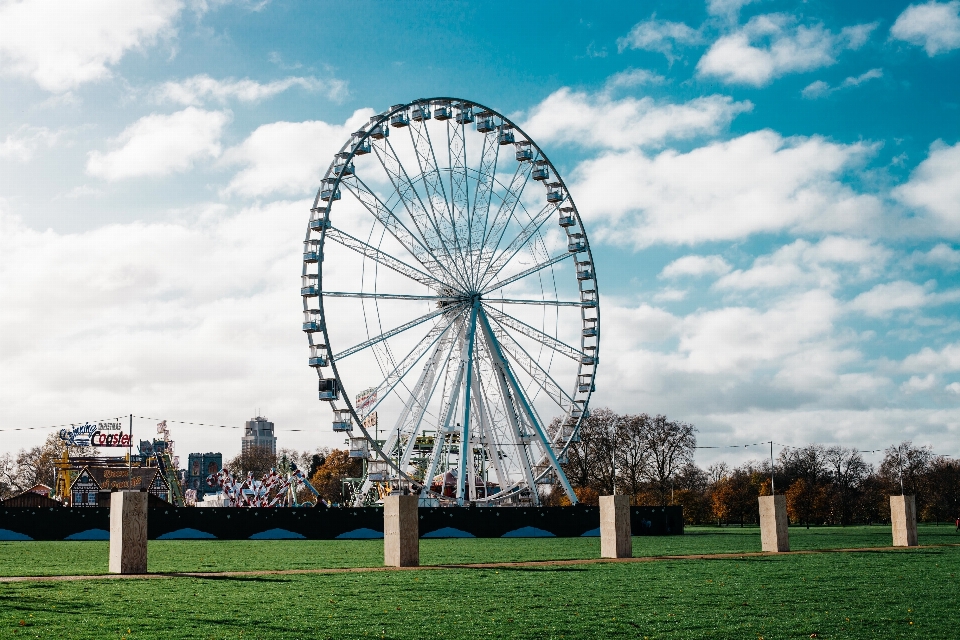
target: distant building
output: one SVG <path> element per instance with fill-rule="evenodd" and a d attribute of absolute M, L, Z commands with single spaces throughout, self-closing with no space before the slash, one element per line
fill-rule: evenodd
<path fill-rule="evenodd" d="M 272 453 L 276 454 L 276 438 L 274 435 L 274 423 L 268 421 L 265 417 L 257 416 L 257 417 L 245 423 L 245 432 L 242 438 L 242 452 L 246 452 L 253 447 L 263 447 L 269 449 Z"/>
<path fill-rule="evenodd" d="M 169 485 L 157 467 L 101 467 L 89 466 L 80 469 L 70 488 L 70 504 L 75 507 L 98 507 L 98 493 L 102 491 L 145 489 L 151 494 L 163 501 L 170 502 Z"/>
<path fill-rule="evenodd" d="M 196 500 L 202 500 L 205 493 L 215 493 L 220 490 L 217 486 L 211 487 L 205 482 L 209 476 L 217 474 L 221 469 L 223 465 L 221 453 L 207 452 L 209 453 L 189 453 L 187 466 L 184 472 L 185 476 L 183 484 L 184 488 L 196 490 Z"/>

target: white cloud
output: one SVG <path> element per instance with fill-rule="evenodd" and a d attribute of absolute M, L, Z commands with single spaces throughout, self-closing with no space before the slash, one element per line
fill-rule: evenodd
<path fill-rule="evenodd" d="M 684 276 L 723 275 L 729 272 L 732 268 L 722 256 L 716 255 L 705 256 L 693 255 L 688 255 L 675 260 L 664 267 L 659 276 L 663 278 L 674 278 Z"/>
<path fill-rule="evenodd" d="M 594 95 L 563 88 L 552 94 L 532 109 L 522 127 L 540 144 L 547 142 L 574 143 L 586 146 L 626 149 L 639 146 L 660 146 L 667 140 L 681 140 L 707 135 L 715 135 L 727 127 L 734 117 L 741 113 L 750 111 L 753 105 L 749 101 L 735 102 L 728 96 L 713 95 L 694 99 L 682 104 L 660 104 L 648 97 L 639 99 L 630 97 L 615 100 L 606 92 Z"/>
<path fill-rule="evenodd" d="M 755 17 L 737 31 L 719 38 L 702 57 L 697 66 L 700 76 L 716 77 L 727 83 L 764 86 L 774 79 L 789 73 L 808 71 L 832 65 L 841 50 L 860 48 L 876 25 L 857 25 L 845 28 L 837 35 L 819 24 L 811 26 L 795 25 L 795 18 L 783 14 L 768 14 Z"/>
<path fill-rule="evenodd" d="M 815 99 L 829 95 L 836 90 L 832 88 L 826 81 L 818 80 L 810 84 L 802 90 L 802 96 L 807 99 Z"/>
<path fill-rule="evenodd" d="M 169 115 L 155 114 L 144 117 L 125 129 L 111 144 L 116 148 L 105 153 L 94 151 L 89 153 L 86 170 L 88 174 L 111 181 L 135 177 L 162 176 L 187 170 L 198 160 L 218 157 L 222 151 L 220 141 L 223 129 L 231 117 L 229 112 L 219 111 L 208 111 L 189 107 L 181 111 Z"/>
<path fill-rule="evenodd" d="M 675 46 L 687 46 L 699 44 L 703 41 L 701 33 L 685 24 L 676 22 L 657 20 L 655 12 L 649 20 L 643 21 L 636 24 L 627 35 L 617 39 L 618 50 L 622 52 L 627 49 L 637 49 L 660 52 L 666 56 L 671 62 L 677 58 L 674 51 Z"/>
<path fill-rule="evenodd" d="M 322 92 L 331 100 L 339 101 L 347 94 L 346 82 L 337 79 L 321 80 L 314 77 L 290 77 L 263 84 L 249 79 L 233 79 L 217 80 L 205 74 L 200 74 L 179 82 L 168 81 L 151 91 L 153 100 L 160 102 L 167 101 L 178 103 L 185 106 L 202 106 L 207 99 L 223 103 L 233 99 L 243 102 L 253 102 L 272 97 L 293 87 L 298 86 L 310 92 Z"/>
<path fill-rule="evenodd" d="M 684 300 L 687 295 L 687 291 L 673 288 L 666 288 L 656 293 L 653 299 L 658 302 L 675 302 Z"/>
<path fill-rule="evenodd" d="M 686 244 L 744 238 L 757 233 L 841 231 L 868 228 L 880 212 L 879 198 L 854 192 L 842 179 L 847 169 L 874 151 L 872 147 L 862 144 L 842 145 L 817 137 L 785 138 L 765 129 L 727 141 L 712 143 L 684 154 L 669 150 L 651 157 L 637 151 L 607 153 L 577 166 L 571 188 L 595 230 L 590 232 L 608 242 L 644 247 L 655 243 Z"/>
<path fill-rule="evenodd" d="M 98 196 L 103 194 L 102 190 L 85 185 L 80 185 L 72 189 L 63 196 L 64 198 L 73 199 L 90 196 Z"/>
<path fill-rule="evenodd" d="M 646 69 L 636 69 L 630 68 L 610 76 L 604 85 L 609 89 L 632 87 L 646 85 L 657 85 L 665 83 L 666 79 L 662 76 Z"/>
<path fill-rule="evenodd" d="M 319 121 L 294 122 L 277 122 L 261 126 L 239 145 L 228 150 L 224 155 L 223 162 L 243 166 L 225 189 L 225 193 L 257 197 L 275 193 L 303 195 L 317 189 L 323 171 L 330 163 L 334 155 L 352 134 L 368 121 L 374 113 L 370 108 L 356 111 L 342 126 Z"/>
<path fill-rule="evenodd" d="M 649 343 L 660 343 L 675 338 L 680 331 L 682 319 L 662 309 L 645 304 L 635 307 L 629 307 L 614 303 L 605 306 L 603 322 L 603 335 L 605 343 L 622 345 L 625 353 Z M 605 299 L 601 304 L 607 303 Z"/>
<path fill-rule="evenodd" d="M 732 19 L 737 17 L 742 7 L 759 1 L 761 0 L 707 0 L 707 11 L 710 15 L 721 16 L 726 16 Z"/>
<path fill-rule="evenodd" d="M 884 317 L 889 315 L 892 311 L 906 309 L 919 309 L 931 301 L 930 291 L 932 287 L 930 282 L 925 287 L 912 282 L 900 280 L 894 282 L 879 284 L 868 291 L 860 294 L 850 303 L 850 308 L 872 317 Z"/>
<path fill-rule="evenodd" d="M 915 375 L 911 377 L 900 386 L 902 392 L 909 393 L 928 391 L 937 385 L 939 381 L 936 375 L 931 373 L 926 376 L 922 377 Z"/>
<path fill-rule="evenodd" d="M 35 127 L 24 125 L 17 129 L 14 133 L 8 134 L 4 140 L 0 142 L 0 160 L 11 160 L 21 162 L 27 162 L 31 160 L 39 149 L 53 147 L 63 132 L 52 131 L 45 127 Z"/>
<path fill-rule="evenodd" d="M 66 92 L 84 83 L 111 77 L 110 65 L 115 65 L 127 51 L 151 44 L 159 37 L 173 33 L 173 24 L 184 5 L 178 0 L 88 0 L 84 2 L 69 0 L 26 0 L 19 2 L 8 1 L 0 4 L 0 71 L 5 75 L 30 78 L 43 88 L 52 92 Z"/>
<path fill-rule="evenodd" d="M 900 14 L 890 31 L 892 38 L 923 47 L 930 57 L 953 50 L 960 47 L 960 0 L 944 3 L 932 1 L 921 5 L 911 5 Z"/>
<path fill-rule="evenodd" d="M 960 382 L 954 382 L 946 385 L 945 390 L 954 394 L 960 395 Z"/>
<path fill-rule="evenodd" d="M 917 252 L 914 255 L 914 260 L 919 263 L 930 264 L 938 266 L 946 270 L 954 270 L 960 267 L 960 250 L 956 250 L 944 243 L 939 243 L 925 253 Z"/>
<path fill-rule="evenodd" d="M 866 408 L 836 408 L 832 407 L 778 410 L 755 409 L 725 413 L 717 412 L 693 418 L 701 429 L 700 442 L 721 445 L 732 445 L 769 440 L 772 433 L 777 441 L 790 446 L 803 446 L 812 442 L 858 448 L 863 451 L 882 449 L 908 438 L 919 446 L 932 445 L 937 453 L 957 455 L 958 450 L 954 444 L 960 431 L 960 413 L 955 409 L 903 409 L 884 406 Z M 741 450 L 739 461 L 733 457 L 736 449 L 700 450 L 697 454 L 697 462 L 704 466 L 713 461 L 708 456 L 735 463 L 763 457 L 756 447 Z M 866 454 L 867 461 L 877 465 L 882 458 L 882 452 Z M 703 434 L 708 429 L 711 435 Z"/>
<path fill-rule="evenodd" d="M 841 84 L 836 87 L 832 87 L 827 83 L 823 81 L 815 81 L 801 91 L 803 98 L 814 99 L 827 96 L 835 92 L 840 90 L 859 86 L 865 82 L 874 79 L 880 79 L 883 75 L 882 69 L 876 68 L 868 71 L 858 76 L 847 77 Z"/>
<path fill-rule="evenodd" d="M 803 350 L 807 345 L 828 335 L 832 329 L 834 318 L 838 315 L 839 305 L 829 294 L 821 291 L 811 291 L 785 300 L 767 311 L 746 307 L 728 307 L 695 314 L 684 319 L 678 349 L 683 359 L 680 365 L 686 370 L 707 373 L 746 373 L 756 367 L 777 361 L 789 355 Z"/>
<path fill-rule="evenodd" d="M 328 429 L 318 429 L 330 413 L 316 401 L 316 374 L 306 364 L 307 351 L 300 327 L 302 300 L 298 294 L 302 239 L 310 202 L 276 202 L 261 208 L 211 206 L 194 211 L 182 222 L 112 224 L 83 232 L 34 231 L 0 210 L 0 326 L 4 335 L 17 337 L 0 341 L 0 366 L 17 374 L 6 378 L 0 390 L 0 421 L 26 426 L 42 426 L 115 415 L 124 412 L 240 427 L 259 407 L 277 423 L 281 446 L 339 445 Z M 241 431 L 172 424 L 180 453 L 215 450 L 230 456 L 239 449 Z M 4 434 L 2 451 L 38 443 L 17 438 L 46 437 L 43 431 Z M 47 290 L 56 281 L 58 337 L 51 341 L 48 331 L 51 314 L 49 299 L 38 292 Z M 150 438 L 154 422 L 134 420 L 134 437 Z M 303 429 L 303 434 L 287 433 L 290 428 Z"/>
<path fill-rule="evenodd" d="M 735 290 L 746 290 L 791 287 L 798 289 L 804 287 L 814 287 L 833 290 L 841 283 L 841 275 L 838 271 L 838 266 L 851 266 L 855 268 L 852 278 L 857 279 L 872 277 L 881 271 L 891 254 L 889 250 L 862 239 L 833 236 L 829 236 L 814 244 L 801 239 L 780 248 L 771 254 L 757 257 L 750 269 L 733 271 L 716 282 L 714 286 L 718 289 Z"/>
<path fill-rule="evenodd" d="M 901 365 L 902 370 L 909 372 L 936 373 L 947 373 L 960 371 L 960 343 L 952 343 L 937 351 L 926 346 L 917 353 L 906 356 Z"/>
<path fill-rule="evenodd" d="M 939 140 L 932 144 L 927 158 L 922 161 L 912 173 L 908 182 L 894 189 L 893 196 L 904 204 L 917 209 L 925 216 L 925 222 L 931 227 L 931 232 L 954 236 L 960 233 L 960 143 L 948 147 Z"/>

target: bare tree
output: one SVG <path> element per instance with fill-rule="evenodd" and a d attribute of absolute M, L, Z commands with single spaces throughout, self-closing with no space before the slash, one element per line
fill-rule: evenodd
<path fill-rule="evenodd" d="M 693 457 L 696 446 L 696 428 L 690 424 L 668 420 L 664 415 L 657 415 L 650 423 L 646 430 L 645 447 L 648 457 L 647 474 L 661 505 L 667 505 L 671 491 L 673 479 L 680 468 L 693 461 Z"/>
<path fill-rule="evenodd" d="M 850 523 L 852 515 L 854 494 L 863 482 L 873 471 L 872 465 L 866 463 L 858 450 L 854 448 L 850 449 L 838 446 L 833 446 L 826 449 L 824 459 L 829 468 L 837 498 L 840 524 L 845 525 Z"/>
<path fill-rule="evenodd" d="M 1 472 L 8 483 L 12 494 L 20 493 L 37 484 L 44 484 L 51 487 L 55 486 L 56 476 L 56 462 L 60 460 L 65 452 L 73 456 L 87 456 L 96 455 L 97 449 L 90 447 L 70 447 L 61 439 L 57 433 L 50 433 L 43 444 L 29 449 L 21 449 L 14 460 L 8 456 L 3 464 L 7 467 Z"/>
<path fill-rule="evenodd" d="M 602 408 L 591 411 L 590 416 L 582 421 L 579 433 L 581 441 L 568 448 L 568 463 L 563 467 L 573 487 L 589 488 L 602 493 L 611 493 L 613 488 L 614 468 L 614 432 L 619 416 L 609 409 Z"/>
<path fill-rule="evenodd" d="M 228 462 L 226 466 L 236 477 L 245 476 L 249 472 L 253 473 L 254 478 L 259 479 L 277 465 L 277 457 L 269 447 L 256 446 L 252 446 Z"/>
<path fill-rule="evenodd" d="M 900 490 L 902 485 L 902 490 L 908 495 L 912 494 L 916 495 L 919 487 L 919 480 L 928 470 L 933 460 L 934 456 L 930 447 L 914 447 L 911 441 L 904 441 L 897 445 L 888 447 L 884 452 L 884 457 L 877 472 L 890 486 L 891 491 Z"/>
<path fill-rule="evenodd" d="M 648 463 L 650 458 L 647 446 L 647 432 L 650 428 L 651 418 L 646 414 L 639 415 L 626 415 L 617 420 L 614 427 L 614 454 L 616 461 L 617 486 L 622 493 L 636 497 L 642 492 Z"/>

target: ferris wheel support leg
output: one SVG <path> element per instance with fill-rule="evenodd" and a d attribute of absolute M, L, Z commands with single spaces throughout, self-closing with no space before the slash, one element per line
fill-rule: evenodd
<path fill-rule="evenodd" d="M 485 313 L 481 309 L 478 314 L 489 344 L 498 363 L 503 369 L 518 401 L 531 424 L 534 428 L 544 448 L 546 454 L 572 504 L 577 504 L 578 500 L 565 474 L 561 468 L 549 441 L 532 408 L 529 404 L 504 357 L 499 345 L 493 336 L 493 332 Z M 532 485 L 531 490 L 536 492 L 536 487 Z"/>
<path fill-rule="evenodd" d="M 482 392 L 482 383 L 479 376 L 474 380 L 475 387 L 474 392 L 476 399 L 480 425 L 480 437 L 484 448 L 494 467 L 498 482 L 498 486 L 502 489 L 507 486 L 506 477 L 503 472 L 501 462 L 496 447 L 491 447 L 491 443 L 494 442 L 492 430 L 490 426 L 489 410 L 486 404 L 486 397 Z M 484 490 L 484 498 L 488 497 L 488 489 L 485 481 Z"/>
<path fill-rule="evenodd" d="M 487 349 L 494 361 L 497 381 L 503 398 L 504 406 L 514 437 L 517 450 L 522 461 L 522 470 L 528 487 L 535 488 L 535 483 L 526 444 L 521 436 L 517 415 L 519 409 L 514 405 L 504 369 L 496 364 L 498 362 L 493 352 L 493 348 L 488 342 Z M 533 498 L 539 507 L 539 496 L 534 492 Z"/>
<path fill-rule="evenodd" d="M 446 410 L 441 428 L 435 438 L 435 442 L 430 467 L 425 477 L 426 483 L 420 495 L 427 496 L 433 477 L 437 470 L 440 454 L 456 408 L 456 394 L 452 394 Z M 465 363 L 462 360 L 458 367 L 455 380 L 451 388 L 458 389 L 462 383 Z M 443 494 L 443 485 L 441 485 L 441 494 Z"/>
<path fill-rule="evenodd" d="M 466 381 L 464 387 L 464 415 L 461 430 L 460 459 L 457 496 L 458 505 L 463 506 L 464 500 L 464 490 L 469 477 L 473 477 L 472 468 L 472 461 L 469 461 L 468 451 L 472 453 L 470 424 L 471 414 L 471 394 L 473 375 L 474 346 L 476 334 L 477 318 L 481 300 L 477 298 L 474 302 L 470 319 L 466 359 Z M 468 473 L 468 460 L 471 468 Z"/>
<path fill-rule="evenodd" d="M 404 469 L 410 462 L 410 458 L 413 454 L 413 449 L 417 441 L 417 436 L 423 423 L 423 419 L 427 412 L 427 408 L 440 382 L 437 372 L 446 369 L 450 362 L 450 357 L 453 353 L 454 341 L 449 339 L 450 347 L 447 351 L 447 356 L 441 365 L 439 356 L 443 355 L 443 343 L 437 344 L 437 351 L 434 356 L 424 369 L 428 375 L 418 386 L 418 390 L 426 392 L 419 400 L 419 409 L 416 420 L 410 430 L 410 437 L 403 455 L 403 465 Z M 424 483 L 429 487 L 431 478 L 424 477 Z"/>

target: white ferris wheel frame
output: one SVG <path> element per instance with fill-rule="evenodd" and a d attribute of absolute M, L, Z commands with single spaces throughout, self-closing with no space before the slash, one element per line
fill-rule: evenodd
<path fill-rule="evenodd" d="M 600 337 L 600 307 L 593 257 L 582 220 L 564 181 L 540 147 L 507 117 L 479 103 L 457 98 L 441 97 L 415 100 L 378 114 L 347 140 L 328 167 L 314 201 L 304 243 L 303 288 L 304 329 L 311 349 L 310 362 L 320 377 L 321 399 L 330 402 L 344 432 L 357 426 L 369 445 L 371 457 L 410 486 L 422 484 L 421 496 L 451 500 L 430 490 L 445 433 L 459 433 L 459 460 L 455 501 L 459 506 L 476 499 L 476 472 L 469 458 L 478 432 L 480 442 L 491 440 L 490 411 L 473 357 L 482 349 L 491 370 L 508 420 L 522 450 L 522 478 L 503 480 L 498 441 L 489 453 L 499 481 L 499 491 L 488 497 L 485 483 L 484 502 L 510 503 L 525 490 L 535 504 L 539 504 L 537 483 L 556 480 L 574 505 L 578 502 L 560 462 L 577 437 L 595 387 Z M 342 298 L 436 302 L 436 310 L 336 353 L 331 347 L 325 302 Z M 344 386 L 337 362 L 434 319 L 433 328 L 376 388 L 376 401 L 358 412 Z M 429 288 L 436 296 L 323 290 L 324 248 L 329 240 Z M 415 259 L 416 267 L 334 226 L 331 215 L 343 187 L 354 196 L 382 227 Z M 489 298 L 485 296 L 570 258 L 574 259 L 580 300 Z M 438 371 L 451 375 L 450 360 L 459 346 L 459 364 L 436 436 L 429 469 L 421 483 L 405 472 L 429 402 L 440 386 Z M 580 307 L 580 348 L 574 347 L 496 308 L 492 304 Z M 381 445 L 363 422 L 429 352 L 419 377 L 398 418 L 396 432 Z M 500 280 L 497 275 L 532 241 L 539 238 L 542 226 L 556 213 L 567 238 L 567 250 Z M 577 376 L 571 392 L 566 391 L 512 335 L 511 330 L 577 362 Z M 547 203 L 505 247 L 505 233 L 517 207 L 532 174 L 547 187 Z M 354 173 L 354 157 L 374 153 L 393 186 L 396 201 L 391 208 Z M 564 412 L 558 428 L 550 434 L 515 373 L 518 368 L 551 397 Z M 390 127 L 408 129 L 421 173 L 411 178 L 389 140 Z M 430 118 L 447 121 L 449 166 L 441 169 L 426 126 Z M 517 168 L 509 186 L 496 179 L 499 148 L 510 145 L 516 148 Z M 479 170 L 468 167 L 465 148 L 469 124 L 485 135 Z M 420 409 L 405 446 L 401 442 L 401 425 Z M 498 184 L 505 192 L 492 221 L 491 196 Z M 433 195 L 442 194 L 448 217 L 441 220 Z M 472 174 L 477 182 L 472 208 L 467 188 Z M 449 198 L 440 172 L 449 170 Z M 429 206 L 424 204 L 416 185 L 428 194 Z M 462 414 L 455 430 L 451 427 L 457 410 Z M 487 257 L 488 240 L 498 240 Z M 362 491 L 368 490 L 373 482 L 368 475 Z M 406 211 L 407 223 L 398 213 Z M 540 446 L 539 460 L 533 446 Z"/>

